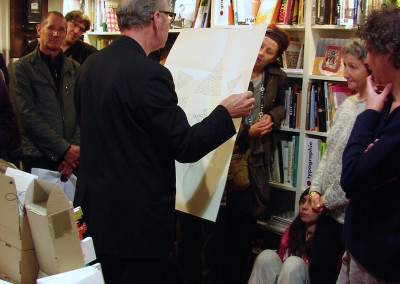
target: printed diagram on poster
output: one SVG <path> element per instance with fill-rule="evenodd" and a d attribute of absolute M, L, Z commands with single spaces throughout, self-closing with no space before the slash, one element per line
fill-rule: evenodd
<path fill-rule="evenodd" d="M 185 29 L 181 31 L 169 54 L 165 65 L 172 73 L 178 97 L 178 105 L 185 111 L 190 125 L 194 125 L 210 114 L 221 101 L 232 94 L 242 93 L 247 90 L 254 64 L 266 30 L 266 24 L 238 29 Z M 215 221 L 224 189 L 231 156 L 236 137 L 233 137 L 215 150 L 211 152 L 197 162 L 184 164 L 176 162 L 176 209 L 208 220 Z M 234 119 L 236 130 L 240 124 L 240 119 Z"/>

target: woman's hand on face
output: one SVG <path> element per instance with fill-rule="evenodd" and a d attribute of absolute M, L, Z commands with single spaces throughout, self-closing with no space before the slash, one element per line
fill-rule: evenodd
<path fill-rule="evenodd" d="M 313 211 L 320 214 L 324 212 L 325 208 L 325 207 L 323 203 L 323 199 L 321 195 L 317 192 L 313 191 L 314 192 L 311 192 L 309 196 L 311 200 L 311 204 L 312 208 Z"/>
<path fill-rule="evenodd" d="M 375 83 L 374 84 L 373 78 L 371 75 L 367 77 L 367 84 L 366 105 L 366 109 L 372 109 L 381 112 L 383 108 L 384 104 L 387 100 L 387 98 L 391 91 L 393 87 L 394 86 L 390 83 L 385 86 L 382 92 L 381 93 L 378 87 Z"/>

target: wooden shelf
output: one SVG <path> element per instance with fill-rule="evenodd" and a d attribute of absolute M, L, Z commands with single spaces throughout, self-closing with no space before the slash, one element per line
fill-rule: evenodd
<path fill-rule="evenodd" d="M 305 130 L 305 134 L 307 134 L 309 136 L 324 137 L 328 137 L 328 133 L 326 132 L 321 132 L 315 131 Z"/>
<path fill-rule="evenodd" d="M 307 77 L 311 80 L 316 80 L 331 81 L 346 82 L 346 79 L 343 77 L 324 76 L 314 75 L 310 75 Z"/>
<path fill-rule="evenodd" d="M 120 32 L 87 32 L 86 35 L 91 36 L 118 36 L 120 35 Z"/>
<path fill-rule="evenodd" d="M 357 26 L 353 26 L 337 25 L 313 25 L 312 24 L 311 29 L 316 30 L 343 30 L 354 31 L 358 30 L 358 24 Z"/>
<path fill-rule="evenodd" d="M 296 188 L 287 184 L 276 183 L 274 182 L 269 182 L 269 185 L 272 187 L 282 189 L 282 190 L 286 190 L 296 192 Z"/>

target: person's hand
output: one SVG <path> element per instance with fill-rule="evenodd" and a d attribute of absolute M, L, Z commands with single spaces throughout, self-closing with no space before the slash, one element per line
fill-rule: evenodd
<path fill-rule="evenodd" d="M 267 123 L 267 129 L 261 133 L 261 136 L 263 136 L 269 133 L 273 130 L 274 123 L 271 116 L 268 114 L 264 114 L 261 119 L 261 121 L 266 121 Z"/>
<path fill-rule="evenodd" d="M 227 109 L 230 114 L 231 118 L 238 118 L 248 116 L 250 115 L 252 110 L 253 110 L 254 106 L 255 99 L 253 98 L 253 94 L 250 90 L 240 94 L 235 94 L 230 96 L 222 101 L 221 104 L 223 106 Z"/>
<path fill-rule="evenodd" d="M 252 125 L 249 130 L 248 135 L 249 138 L 260 138 L 267 134 L 271 132 L 273 128 L 273 124 L 271 117 L 268 115 L 264 115 L 261 119 L 261 120 Z"/>
<path fill-rule="evenodd" d="M 59 166 L 58 165 L 58 169 L 62 174 L 62 178 L 61 176 L 62 181 L 64 179 L 68 180 L 72 174 L 73 168 L 69 163 L 64 160 L 64 162 L 63 160 Z"/>
<path fill-rule="evenodd" d="M 384 104 L 387 100 L 387 98 L 391 91 L 393 87 L 394 86 L 390 83 L 385 86 L 382 92 L 380 92 L 380 88 L 373 82 L 373 78 L 371 75 L 367 77 L 367 84 L 366 105 L 366 109 L 372 109 L 381 112 L 383 108 Z"/>
<path fill-rule="evenodd" d="M 65 154 L 64 156 L 64 160 L 74 168 L 76 168 L 79 164 L 80 151 L 80 147 L 79 146 L 71 145 L 69 149 Z"/>
<path fill-rule="evenodd" d="M 323 197 L 317 192 L 314 191 L 309 194 L 309 199 L 310 197 L 311 201 L 312 210 L 317 213 L 320 214 L 324 212 L 325 208 L 323 201 Z"/>
<path fill-rule="evenodd" d="M 379 139 L 375 139 L 373 143 L 371 143 L 368 145 L 366 150 L 364 151 L 366 152 L 370 150 L 375 144 L 376 143 L 380 140 Z"/>

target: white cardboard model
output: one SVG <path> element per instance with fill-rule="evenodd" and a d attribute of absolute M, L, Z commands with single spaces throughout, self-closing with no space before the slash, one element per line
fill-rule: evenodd
<path fill-rule="evenodd" d="M 73 207 L 64 193 L 57 184 L 49 182 L 43 180 L 35 179 L 28 188 L 25 199 L 25 205 L 27 212 L 30 227 L 40 269 L 49 275 L 52 275 L 84 267 L 85 265 L 74 215 Z"/>
<path fill-rule="evenodd" d="M 35 283 L 39 268 L 33 243 L 30 229 L 27 217 L 24 212 L 21 216 L 19 206 L 24 206 L 18 200 L 15 180 L 11 177 L 0 174 L 0 206 L 0 279 L 25 284 L 31 284 Z"/>

